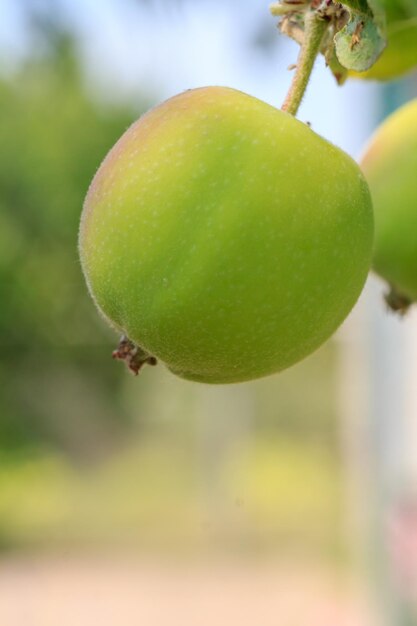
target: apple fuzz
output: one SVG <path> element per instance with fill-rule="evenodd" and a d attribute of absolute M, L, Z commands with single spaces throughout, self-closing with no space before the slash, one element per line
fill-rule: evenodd
<path fill-rule="evenodd" d="M 143 363 L 160 360 L 179 377 L 207 383 L 234 383 L 262 377 L 284 369 L 310 354 L 331 336 L 350 311 L 362 289 L 370 266 L 373 235 L 373 216 L 368 186 L 357 164 L 350 157 L 289 114 L 241 92 L 229 88 L 209 87 L 185 91 L 151 110 L 129 128 L 105 158 L 88 190 L 81 221 L 79 244 L 82 266 L 90 292 L 102 316 L 124 337 L 114 357 L 124 359 L 136 373 Z"/>

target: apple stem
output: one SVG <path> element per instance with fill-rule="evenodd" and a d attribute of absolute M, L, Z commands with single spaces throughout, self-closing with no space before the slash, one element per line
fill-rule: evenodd
<path fill-rule="evenodd" d="M 329 20 L 324 17 L 312 9 L 305 14 L 305 25 L 304 36 L 297 61 L 296 70 L 291 85 L 281 109 L 289 113 L 294 116 L 296 115 L 307 87 L 316 58 L 319 52 L 324 35 L 329 25 Z"/>

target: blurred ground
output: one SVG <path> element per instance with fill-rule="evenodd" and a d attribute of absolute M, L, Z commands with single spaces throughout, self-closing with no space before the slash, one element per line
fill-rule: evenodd
<path fill-rule="evenodd" d="M 365 600 L 357 590 L 346 587 L 334 572 L 323 569 L 247 562 L 216 562 L 187 564 L 175 562 L 137 561 L 125 558 L 29 558 L 4 560 L 0 566 L 0 622 L 2 626 L 88 626 L 94 625 L 153 626 L 229 626 L 233 624 L 244 626 L 259 624 L 263 626 L 373 626 Z"/>

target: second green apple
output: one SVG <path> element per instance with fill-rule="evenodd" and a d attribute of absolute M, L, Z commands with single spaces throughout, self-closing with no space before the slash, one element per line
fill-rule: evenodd
<path fill-rule="evenodd" d="M 375 207 L 375 246 L 373 267 L 389 284 L 398 300 L 398 306 L 392 301 L 393 308 L 406 308 L 406 303 L 417 302 L 417 100 L 413 100 L 400 108 L 387 118 L 382 125 L 378 128 L 368 144 L 361 161 L 361 166 L 369 183 Z"/>

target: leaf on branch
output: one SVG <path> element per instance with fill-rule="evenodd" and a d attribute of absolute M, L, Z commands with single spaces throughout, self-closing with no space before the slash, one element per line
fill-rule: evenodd
<path fill-rule="evenodd" d="M 301 12 L 308 7 L 308 0 L 280 0 L 272 2 L 269 6 L 270 13 L 275 16 L 279 17 L 288 14 L 288 13 Z"/>
<path fill-rule="evenodd" d="M 373 11 L 372 10 L 371 2 L 364 0 L 343 0 L 342 3 L 344 5 L 355 12 L 361 13 L 367 15 L 371 15 Z M 379 2 L 379 0 L 376 1 Z"/>
<path fill-rule="evenodd" d="M 373 17 L 375 22 L 379 28 L 381 32 L 385 35 L 386 31 L 386 13 L 384 4 L 382 0 L 368 0 L 368 4 L 372 12 Z"/>
<path fill-rule="evenodd" d="M 301 22 L 294 21 L 285 16 L 282 20 L 279 26 L 281 33 L 282 33 L 290 37 L 300 45 L 302 45 L 304 38 L 304 31 Z"/>
<path fill-rule="evenodd" d="M 376 61 L 386 46 L 386 39 L 381 33 L 380 29 L 373 19 L 363 14 L 354 14 L 347 24 L 335 35 L 334 39 L 336 55 L 341 65 L 348 69 L 360 72 L 368 70 Z"/>
<path fill-rule="evenodd" d="M 329 68 L 336 80 L 339 85 L 343 85 L 346 80 L 348 76 L 348 71 L 339 61 L 336 54 L 335 50 L 335 46 L 333 42 L 326 50 L 324 55 L 326 64 Z"/>

